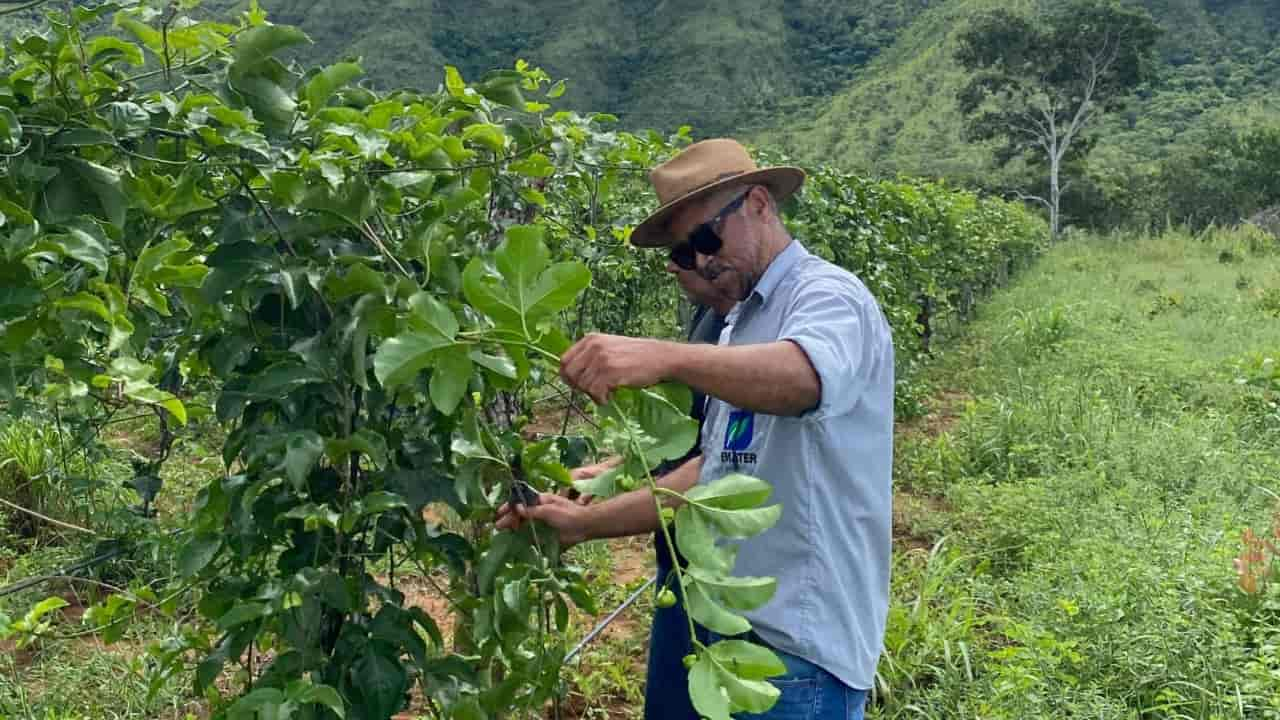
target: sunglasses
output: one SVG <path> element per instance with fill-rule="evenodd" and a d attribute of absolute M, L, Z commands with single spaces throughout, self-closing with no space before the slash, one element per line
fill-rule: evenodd
<path fill-rule="evenodd" d="M 669 252 L 670 260 L 683 270 L 695 270 L 697 254 L 709 256 L 714 255 L 722 249 L 723 242 L 715 228 L 742 205 L 751 191 L 747 190 L 723 208 L 711 219 L 696 226 L 690 233 L 686 241 L 672 247 Z"/>

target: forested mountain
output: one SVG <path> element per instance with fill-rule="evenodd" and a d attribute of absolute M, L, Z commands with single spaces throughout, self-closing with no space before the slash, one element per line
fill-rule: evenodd
<path fill-rule="evenodd" d="M 965 77 L 954 58 L 958 35 L 976 14 L 998 7 L 1020 7 L 1034 14 L 1037 0 L 543 0 L 531 3 L 512 0 L 260 0 L 274 22 L 300 25 L 315 42 L 299 55 L 308 64 L 360 56 L 374 85 L 430 87 L 442 82 L 444 63 L 457 65 L 468 79 L 523 58 L 568 82 L 565 101 L 570 107 L 614 113 L 627 128 L 694 126 L 695 135 L 736 134 L 785 151 L 804 160 L 825 159 L 871 174 L 936 176 L 996 190 L 1035 183 L 1020 165 L 996 168 L 989 148 L 965 140 L 955 94 Z M 1197 153 L 1224 133 L 1276 118 L 1280 110 L 1280 0 L 1122 0 L 1149 11 L 1163 29 L 1155 78 L 1138 89 L 1125 111 L 1108 116 L 1094 130 L 1098 145 L 1071 191 L 1076 219 L 1133 214 L 1133 199 L 1117 197 L 1161 174 L 1162 161 Z M 246 0 L 204 0 L 206 11 L 227 15 L 247 6 Z M 34 16 L 33 10 L 0 18 L 10 30 Z"/>

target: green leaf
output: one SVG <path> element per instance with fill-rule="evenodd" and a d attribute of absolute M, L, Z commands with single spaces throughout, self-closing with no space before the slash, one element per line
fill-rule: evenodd
<path fill-rule="evenodd" d="M 38 603 L 30 610 L 25 614 L 24 619 L 28 625 L 34 625 L 40 621 L 44 616 L 51 612 L 68 606 L 70 604 L 66 600 L 60 597 L 48 597 Z"/>
<path fill-rule="evenodd" d="M 466 142 L 478 143 L 494 153 L 501 153 L 505 148 L 506 137 L 500 126 L 487 123 L 477 123 L 469 126 L 462 132 L 462 139 Z"/>
<path fill-rule="evenodd" d="M 20 146 L 22 138 L 23 128 L 16 114 L 9 107 L 0 106 L 0 144 L 0 150 L 7 152 L 16 151 Z"/>
<path fill-rule="evenodd" d="M 97 229 L 88 222 L 79 227 L 66 227 L 66 233 L 46 236 L 34 249 L 36 251 L 51 250 L 65 257 L 69 257 L 92 267 L 101 275 L 107 275 L 108 265 L 105 237 L 100 235 L 100 231 L 90 232 Z"/>
<path fill-rule="evenodd" d="M 450 95 L 460 99 L 465 97 L 467 88 L 466 84 L 457 68 L 451 65 L 446 65 L 445 69 L 446 77 L 446 88 Z"/>
<path fill-rule="evenodd" d="M 141 50 L 137 45 L 111 36 L 99 36 L 88 42 L 85 47 L 85 51 L 90 63 L 96 65 L 102 62 L 117 59 L 121 59 L 133 66 L 140 66 L 144 64 L 145 59 Z"/>
<path fill-rule="evenodd" d="M 293 26 L 277 25 L 262 25 L 245 30 L 237 39 L 233 53 L 233 60 L 228 73 L 236 80 L 257 72 L 262 69 L 263 65 L 278 52 L 286 48 L 311 42 L 308 36 L 301 30 Z"/>
<path fill-rule="evenodd" d="M 124 386 L 123 391 L 126 397 L 137 401 L 162 407 L 167 411 L 182 425 L 187 425 L 187 413 L 184 404 L 170 393 L 159 389 L 145 381 L 128 381 Z"/>
<path fill-rule="evenodd" d="M 510 379 L 518 379 L 517 368 L 510 358 L 503 356 L 495 356 L 486 354 L 478 350 L 474 350 L 468 355 L 476 364 L 489 370 L 502 377 Z"/>
<path fill-rule="evenodd" d="M 730 611 L 709 595 L 705 586 L 701 583 L 694 581 L 686 575 L 685 593 L 687 610 L 692 618 L 714 632 L 729 636 L 739 635 L 748 632 L 751 628 L 750 623 L 744 618 Z"/>
<path fill-rule="evenodd" d="M 247 602 L 237 605 L 218 618 L 216 625 L 221 630 L 230 630 L 250 622 L 252 622 L 272 614 L 270 606 L 264 603 L 254 602 Z"/>
<path fill-rule="evenodd" d="M 119 228 L 123 228 L 128 208 L 128 201 L 122 188 L 120 174 L 109 168 L 77 158 L 65 157 L 59 164 L 58 173 L 44 188 L 43 203 L 39 206 L 42 220 L 54 224 L 65 224 L 80 216 L 89 215 L 103 219 Z"/>
<path fill-rule="evenodd" d="M 477 581 L 481 596 L 487 596 L 493 594 L 495 577 L 505 564 L 527 552 L 531 546 L 527 537 L 520 532 L 499 532 L 493 536 L 489 546 L 476 565 Z"/>
<path fill-rule="evenodd" d="M 688 687 L 691 701 L 700 716 L 708 720 L 731 720 L 729 703 L 726 694 L 722 691 L 714 661 L 707 653 L 702 653 L 689 672 Z"/>
<path fill-rule="evenodd" d="M 189 539 L 179 552 L 178 561 L 178 568 L 183 578 L 192 578 L 202 571 L 216 556 L 222 546 L 222 539 L 220 535 L 197 534 Z"/>
<path fill-rule="evenodd" d="M 277 400 L 285 398 L 294 390 L 307 384 L 324 382 L 325 378 L 312 368 L 290 362 L 283 362 L 272 366 L 253 377 L 248 386 L 246 392 L 255 399 L 268 400 Z"/>
<path fill-rule="evenodd" d="M 291 433 L 285 443 L 285 454 L 281 464 L 289 480 L 294 487 L 300 490 L 306 487 L 307 479 L 312 469 L 324 452 L 325 446 L 324 440 L 319 434 L 309 430 L 304 430 Z"/>
<path fill-rule="evenodd" d="M 385 466 L 388 461 L 388 450 L 386 438 L 379 433 L 369 428 L 360 428 L 350 436 L 343 438 L 335 438 L 327 440 L 325 444 L 325 453 L 332 464 L 338 464 L 347 460 L 352 453 L 360 453 L 366 456 L 376 465 L 380 467 Z"/>
<path fill-rule="evenodd" d="M 729 639 L 720 641 L 710 646 L 709 650 L 715 661 L 740 678 L 760 680 L 783 675 L 787 672 L 786 666 L 776 654 L 767 648 L 756 644 L 740 640 Z"/>
<path fill-rule="evenodd" d="M 254 110 L 254 115 L 269 127 L 278 130 L 285 130 L 292 121 L 296 107 L 296 103 L 291 94 L 282 86 L 270 78 L 256 75 L 249 75 L 235 81 L 234 88 L 244 96 L 246 103 Z"/>
<path fill-rule="evenodd" d="M 122 13 L 117 13 L 114 20 L 115 25 L 124 29 L 145 46 L 154 53 L 159 54 L 163 51 L 163 37 L 161 32 L 144 23 Z"/>
<path fill-rule="evenodd" d="M 348 62 L 342 62 L 325 68 L 312 78 L 306 87 L 304 94 L 309 104 L 310 109 L 313 114 L 325 105 L 336 90 L 364 74 L 360 65 Z"/>
<path fill-rule="evenodd" d="M 726 640 L 715 644 L 706 652 L 700 654 L 689 675 L 689 691 L 695 709 L 703 716 L 717 720 L 729 718 L 731 713 L 764 713 L 774 706 L 781 693 L 779 689 L 764 679 L 786 673 L 785 665 L 768 649 L 737 640 Z"/>
<path fill-rule="evenodd" d="M 150 127 L 151 119 L 149 114 L 139 104 L 132 102 L 112 102 L 107 107 L 107 119 L 113 130 L 117 135 L 127 138 L 135 138 L 144 135 Z"/>
<path fill-rule="evenodd" d="M 730 474 L 704 485 L 695 486 L 685 495 L 690 499 L 706 506 L 728 510 L 736 510 L 757 508 L 767 500 L 772 492 L 771 486 L 762 479 L 741 474 Z"/>
<path fill-rule="evenodd" d="M 695 505 L 695 510 L 709 521 L 720 535 L 731 538 L 748 538 L 760 534 L 774 525 L 780 517 L 782 510 L 781 504 L 763 508 L 744 510 L 722 510 Z"/>
<path fill-rule="evenodd" d="M 768 603 L 776 592 L 777 582 L 775 578 L 765 577 L 741 577 L 716 573 L 698 566 L 690 565 L 686 574 L 688 578 L 703 586 L 709 597 L 718 599 L 727 607 L 734 610 L 745 611 L 756 609 Z"/>
<path fill-rule="evenodd" d="M 155 368 L 150 365 L 143 363 L 132 357 L 120 357 L 112 360 L 109 370 L 113 376 L 135 381 L 145 381 L 155 374 Z"/>
<path fill-rule="evenodd" d="M 61 310 L 77 310 L 93 314 L 107 322 L 111 322 L 111 314 L 105 303 L 98 297 L 85 292 L 80 292 L 73 296 L 57 300 L 54 306 Z"/>
<path fill-rule="evenodd" d="M 404 334 L 387 340 L 380 345 L 374 356 L 374 373 L 384 388 L 391 389 L 411 381 L 419 372 L 432 364 L 436 357 L 437 351 L 455 345 L 451 339 L 435 331 L 418 331 Z"/>
<path fill-rule="evenodd" d="M 465 395 L 474 367 L 465 346 L 456 345 L 440 352 L 432 372 L 429 387 L 430 396 L 433 404 L 443 414 L 452 415 Z"/>
<path fill-rule="evenodd" d="M 400 660 L 375 652 L 360 657 L 352 666 L 351 671 L 354 691 L 361 697 L 365 716 L 372 718 L 389 718 L 403 707 L 409 678 Z"/>
<path fill-rule="evenodd" d="M 677 545 L 690 563 L 722 574 L 730 573 L 733 569 L 735 557 L 727 546 L 719 546 L 708 521 L 691 506 L 686 504 L 677 509 L 675 519 Z"/>
<path fill-rule="evenodd" d="M 684 457 L 697 441 L 698 424 L 688 416 L 693 397 L 687 387 L 673 384 L 664 384 L 646 389 L 621 388 L 615 391 L 610 401 L 602 410 L 611 423 L 618 424 L 628 428 L 627 435 L 634 438 L 635 443 L 628 442 L 627 453 L 632 452 L 631 444 L 638 444 L 643 454 L 641 465 L 653 467 L 666 460 L 676 460 Z"/>
<path fill-rule="evenodd" d="M 344 703 L 339 693 L 333 687 L 326 685 L 313 685 L 295 699 L 301 704 L 319 704 L 328 708 L 342 720 L 346 717 Z"/>
<path fill-rule="evenodd" d="M 455 315 L 449 308 L 430 294 L 423 292 L 419 292 L 411 296 L 408 303 L 411 313 L 409 320 L 410 328 L 436 333 L 452 341 L 459 331 L 459 324 Z"/>
<path fill-rule="evenodd" d="M 508 229 L 506 239 L 493 254 L 501 281 L 490 273 L 479 258 L 474 258 L 463 273 L 463 288 L 468 302 L 494 320 L 498 325 L 525 333 L 531 331 L 538 322 L 570 306 L 590 283 L 590 270 L 581 262 L 565 262 L 547 267 L 549 253 L 542 239 L 542 229 L 534 226 L 516 226 Z"/>

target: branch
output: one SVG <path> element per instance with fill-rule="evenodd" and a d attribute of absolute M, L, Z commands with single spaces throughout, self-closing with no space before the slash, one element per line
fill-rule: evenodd
<path fill-rule="evenodd" d="M 19 6 L 0 10 L 0 16 L 3 16 L 20 12 L 37 7 L 49 1 L 50 0 L 33 0 L 31 1 Z"/>
<path fill-rule="evenodd" d="M 98 536 L 95 531 L 49 517 L 38 512 L 21 506 L 0 497 L 0 503 L 12 509 L 32 516 L 57 526 L 95 536 Z"/>
<path fill-rule="evenodd" d="M 1046 210 L 1052 211 L 1052 206 L 1047 200 L 1039 196 L 1025 194 L 1020 191 L 1014 190 L 1013 193 L 1016 198 L 1022 201 L 1033 201 L 1038 202 L 1045 206 Z"/>

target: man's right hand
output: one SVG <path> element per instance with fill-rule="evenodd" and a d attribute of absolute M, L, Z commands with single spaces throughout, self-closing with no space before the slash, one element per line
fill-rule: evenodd
<path fill-rule="evenodd" d="M 588 531 L 588 515 L 592 510 L 576 501 L 552 493 L 540 493 L 538 505 L 533 506 L 504 504 L 498 509 L 496 527 L 505 530 L 517 530 L 528 521 L 541 521 L 558 531 L 561 548 L 566 549 L 587 540 L 592 539 Z"/>

